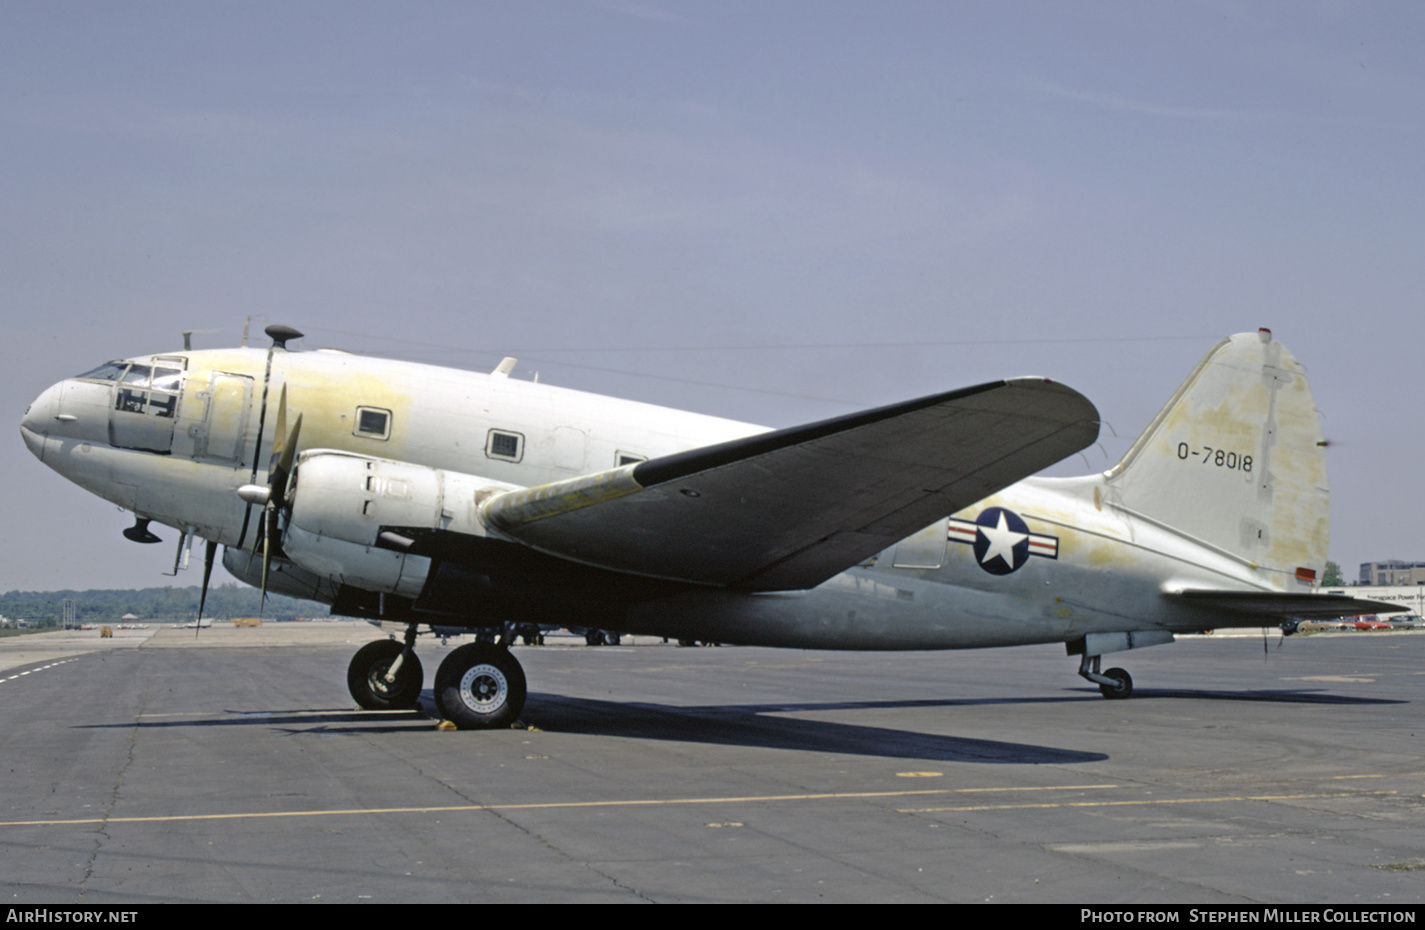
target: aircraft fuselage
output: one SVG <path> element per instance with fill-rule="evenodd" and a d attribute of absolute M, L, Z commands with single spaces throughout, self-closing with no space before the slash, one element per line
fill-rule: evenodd
<path fill-rule="evenodd" d="M 239 487 L 266 483 L 276 434 L 276 403 L 284 388 L 289 415 L 302 414 L 300 447 L 474 477 L 496 488 L 536 486 L 757 433 L 762 427 L 494 375 L 325 351 L 303 353 L 247 348 L 185 352 L 136 358 L 54 385 L 32 403 L 21 430 L 34 455 L 69 479 L 126 510 L 228 547 L 227 566 L 255 584 L 253 560 L 261 535 L 261 508 L 239 498 Z M 391 560 L 393 573 L 353 576 L 343 555 L 302 560 L 316 572 L 284 563 L 273 589 L 342 604 L 342 592 L 381 593 L 419 605 L 425 588 L 444 623 L 491 624 L 506 611 L 513 622 L 526 602 L 546 620 L 691 639 L 812 648 L 931 649 L 1074 641 L 1096 632 L 1198 630 L 1234 622 L 1233 617 L 1165 600 L 1164 590 L 1187 588 L 1289 589 L 1254 563 L 1110 503 L 1103 474 L 1071 479 L 1028 478 L 808 591 L 742 592 L 570 569 L 567 588 L 537 595 L 511 582 L 481 603 L 455 573 L 440 592 L 430 564 L 367 544 L 366 555 Z M 502 558 L 498 534 L 478 528 L 496 563 Z M 372 600 L 346 598 L 351 613 L 373 616 Z M 592 592 L 606 582 L 619 593 L 601 601 Z M 597 607 L 596 621 L 582 615 L 582 604 Z"/>

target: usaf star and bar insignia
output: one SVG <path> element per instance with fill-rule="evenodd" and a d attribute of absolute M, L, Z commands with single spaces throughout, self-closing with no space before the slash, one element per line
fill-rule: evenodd
<path fill-rule="evenodd" d="M 1057 537 L 1030 532 L 1026 523 L 1017 513 L 1000 507 L 989 507 L 982 511 L 974 521 L 949 518 L 948 539 L 972 545 L 977 563 L 987 572 L 998 575 L 1007 575 L 1017 570 L 1033 555 L 1057 560 L 1059 541 Z"/>

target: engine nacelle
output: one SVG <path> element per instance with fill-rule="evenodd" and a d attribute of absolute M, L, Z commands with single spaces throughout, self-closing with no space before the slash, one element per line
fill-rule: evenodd
<path fill-rule="evenodd" d="M 270 559 L 266 588 L 268 592 L 330 604 L 335 600 L 340 587 L 326 578 L 313 574 L 280 557 Z M 254 587 L 261 587 L 263 583 L 263 560 L 261 551 L 252 551 L 226 547 L 222 559 L 222 564 L 236 578 Z"/>
<path fill-rule="evenodd" d="M 479 504 L 492 495 L 519 487 L 457 472 L 329 450 L 314 450 L 299 456 L 288 485 L 286 525 L 282 534 L 282 550 L 295 565 L 335 583 L 414 598 L 424 586 L 432 560 L 378 542 L 379 534 L 394 527 L 412 530 L 441 530 L 482 537 L 487 535 Z"/>

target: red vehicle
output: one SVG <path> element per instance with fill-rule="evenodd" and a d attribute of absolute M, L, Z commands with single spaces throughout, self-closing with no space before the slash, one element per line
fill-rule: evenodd
<path fill-rule="evenodd" d="M 1390 629 L 1390 623 L 1378 619 L 1377 615 L 1361 615 L 1348 622 L 1349 627 L 1359 631 Z"/>

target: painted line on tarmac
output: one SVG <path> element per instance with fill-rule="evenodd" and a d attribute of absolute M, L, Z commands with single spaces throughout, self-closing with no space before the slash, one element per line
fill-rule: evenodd
<path fill-rule="evenodd" d="M 1104 801 L 1081 801 L 1052 803 L 958 806 L 906 809 L 897 809 L 898 813 L 918 813 L 1077 808 L 1182 804 L 1219 803 L 1254 801 L 1278 801 L 1339 798 L 1354 798 L 1397 795 L 1396 791 L 1375 791 L 1284 795 L 1228 796 L 1201 798 L 1147 799 Z"/>
<path fill-rule="evenodd" d="M 201 711 L 158 713 L 143 713 L 136 716 L 139 721 L 175 718 L 214 717 L 224 720 L 235 718 L 247 719 L 313 717 L 317 718 L 338 715 L 360 715 L 364 718 L 385 716 L 400 717 L 411 717 L 414 709 L 376 710 L 361 709 L 353 706 L 339 708 L 308 710 L 276 711 Z"/>
<path fill-rule="evenodd" d="M 75 661 L 77 661 L 77 657 L 73 657 L 54 662 L 2 678 L 0 678 L 0 683 L 3 683 L 16 680 L 32 674 Z"/>
<path fill-rule="evenodd" d="M 678 806 L 898 798 L 1025 792 L 1108 790 L 1123 787 L 1115 784 L 1087 784 L 1081 785 L 965 788 L 869 792 L 838 792 L 698 798 L 647 799 L 429 806 L 171 815 L 140 817 L 96 817 L 76 819 L 0 821 L 0 827 L 199 822 L 204 821 L 446 813 L 492 811 L 523 811 L 633 807 Z M 1397 796 L 1398 791 L 1371 791 L 1363 792 L 1332 792 L 1268 795 L 1237 795 L 1195 798 L 1171 798 L 966 805 L 892 809 L 897 813 L 978 812 L 1017 810 L 1095 808 L 1105 807 L 1258 802 Z M 1336 778 L 1383 777 L 1387 775 L 1336 776 Z"/>
<path fill-rule="evenodd" d="M 418 814 L 484 811 L 507 811 L 651 806 L 685 806 L 718 804 L 829 800 L 846 800 L 1008 792 L 1063 791 L 1113 789 L 1121 786 L 1111 784 L 1084 785 L 963 788 L 873 792 L 842 792 L 703 798 L 612 800 L 577 802 L 547 802 L 539 803 L 436 806 L 206 814 L 172 815 L 141 817 L 98 817 L 78 819 L 48 820 L 0 821 L 0 827 L 138 823 L 162 823 L 254 819 L 401 814 Z"/>

